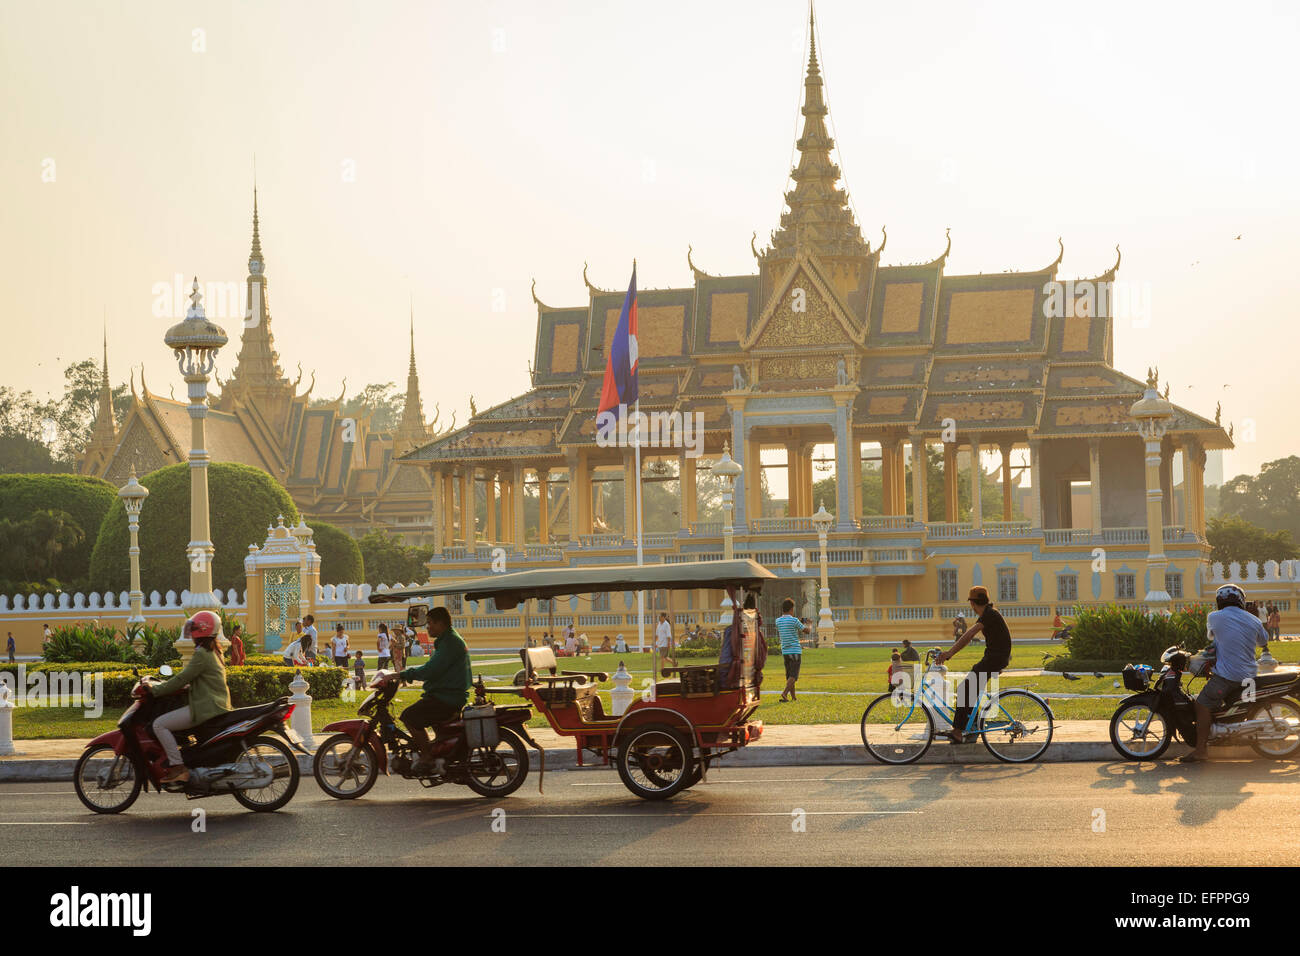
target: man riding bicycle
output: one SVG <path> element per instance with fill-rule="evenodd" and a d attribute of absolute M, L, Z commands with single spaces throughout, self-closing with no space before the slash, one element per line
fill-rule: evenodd
<path fill-rule="evenodd" d="M 989 681 L 1008 665 L 1011 651 L 1011 637 L 1005 620 L 990 602 L 987 591 L 983 586 L 975 586 L 970 589 L 968 601 L 977 619 L 957 640 L 953 647 L 937 656 L 937 663 L 941 664 L 955 656 L 978 634 L 984 634 L 985 647 L 983 656 L 970 670 L 963 684 L 957 688 L 957 705 L 954 711 L 953 728 L 946 735 L 951 742 L 959 744 L 964 742 L 963 730 Z"/>
<path fill-rule="evenodd" d="M 449 613 L 445 607 L 435 607 L 429 611 L 427 621 L 428 633 L 433 640 L 434 652 L 424 664 L 400 671 L 392 678 L 406 684 L 414 680 L 423 681 L 423 692 L 420 700 L 404 709 L 399 717 L 407 728 L 419 756 L 411 768 L 416 774 L 432 770 L 437 759 L 445 755 L 438 751 L 443 745 L 431 742 L 426 728 L 455 719 L 467 702 L 472 680 L 470 660 L 465 640 L 452 628 Z"/>

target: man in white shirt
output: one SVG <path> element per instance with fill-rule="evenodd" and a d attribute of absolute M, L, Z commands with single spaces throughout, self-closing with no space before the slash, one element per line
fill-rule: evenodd
<path fill-rule="evenodd" d="M 291 666 L 305 666 L 307 662 L 302 650 L 300 638 L 294 640 L 283 649 L 282 653 L 284 664 Z"/>
<path fill-rule="evenodd" d="M 303 651 L 308 661 L 314 665 L 320 648 L 318 633 L 314 625 L 314 615 L 309 614 L 304 616 L 302 630 Z"/>
<path fill-rule="evenodd" d="M 656 644 L 661 661 L 666 662 L 671 666 L 676 666 L 676 662 L 672 657 L 672 641 L 673 631 L 667 613 L 661 612 L 659 621 L 656 627 Z"/>
<path fill-rule="evenodd" d="M 381 624 L 377 637 L 377 649 L 378 653 L 377 668 L 382 669 L 389 667 L 391 663 L 390 647 L 391 639 L 386 624 Z"/>

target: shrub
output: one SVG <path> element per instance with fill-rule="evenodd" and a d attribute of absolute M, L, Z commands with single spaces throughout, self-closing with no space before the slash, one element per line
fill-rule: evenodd
<path fill-rule="evenodd" d="M 427 564 L 432 554 L 432 548 L 406 545 L 396 533 L 386 530 L 370 531 L 358 540 L 365 573 L 365 582 L 373 586 L 426 580 L 428 576 Z"/>
<path fill-rule="evenodd" d="M 250 666 L 275 666 L 286 667 L 292 665 L 285 665 L 283 657 L 270 654 L 246 655 L 245 665 Z"/>
<path fill-rule="evenodd" d="M 233 706 L 239 708 L 267 702 L 291 693 L 288 686 L 294 677 L 294 671 L 288 668 L 256 667 L 242 666 L 227 668 L 227 680 Z M 138 678 L 131 670 L 122 669 L 122 664 L 115 664 L 109 669 L 96 667 L 93 673 L 102 674 L 104 706 L 108 708 L 125 708 L 131 701 L 130 693 Z M 343 686 L 344 674 L 341 668 L 324 667 L 303 670 L 309 685 L 308 693 L 315 699 L 338 699 Z M 56 665 L 40 669 L 49 670 L 86 670 L 79 665 L 62 668 Z M 0 666 L 0 672 L 7 671 L 16 674 L 16 665 Z M 176 661 L 171 665 L 179 671 L 180 662 Z M 141 669 L 142 674 L 154 669 Z"/>
<path fill-rule="evenodd" d="M 1148 614 L 1137 608 L 1112 604 L 1099 608 L 1075 608 L 1073 625 L 1067 643 L 1067 655 L 1062 667 L 1079 666 L 1073 662 L 1155 663 L 1167 647 L 1180 645 L 1191 651 L 1199 650 L 1207 644 L 1206 618 L 1209 608 L 1205 605 L 1189 605 L 1177 608 L 1171 615 Z"/>
<path fill-rule="evenodd" d="M 52 629 L 50 639 L 43 646 L 43 656 L 46 661 L 54 663 L 64 663 L 86 661 L 117 661 L 121 663 L 130 663 L 142 660 L 125 638 L 119 639 L 118 633 L 113 627 L 89 624 L 62 625 Z"/>
<path fill-rule="evenodd" d="M 21 522 L 38 510 L 54 510 L 66 512 L 86 534 L 81 544 L 60 553 L 54 561 L 52 576 L 61 581 L 73 582 L 88 579 L 96 535 L 106 513 L 115 505 L 120 512 L 122 506 L 116 495 L 117 489 L 107 482 L 95 477 L 66 474 L 2 474 L 0 478 L 0 520 Z M 27 576 L 0 570 L 0 576 L 21 579 Z M 122 562 L 126 563 L 125 542 L 122 546 Z M 126 585 L 113 590 L 125 590 Z"/>
<path fill-rule="evenodd" d="M 208 467 L 211 534 L 216 550 L 213 571 L 213 587 L 224 590 L 245 588 L 244 561 L 249 543 L 261 545 L 266 537 L 266 529 L 282 513 L 287 523 L 297 523 L 299 515 L 287 491 L 263 470 L 241 464 L 213 463 Z M 182 591 L 189 583 L 189 557 L 186 550 L 190 537 L 190 468 L 186 462 L 164 467 L 140 479 L 150 492 L 140 517 L 141 577 L 146 591 Z M 119 591 L 129 589 L 128 530 L 125 512 L 120 502 L 114 503 L 99 525 L 90 565 L 90 579 L 93 589 Z"/>
<path fill-rule="evenodd" d="M 320 584 L 360 583 L 364 581 L 364 567 L 362 553 L 356 540 L 338 527 L 322 521 L 308 523 L 312 529 L 316 552 L 321 557 Z"/>

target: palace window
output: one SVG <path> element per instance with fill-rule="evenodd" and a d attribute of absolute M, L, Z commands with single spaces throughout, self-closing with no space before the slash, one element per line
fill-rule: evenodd
<path fill-rule="evenodd" d="M 592 609 L 595 612 L 608 612 L 610 609 L 610 594 L 607 592 L 595 593 L 591 595 Z"/>
<path fill-rule="evenodd" d="M 1133 573 L 1117 573 L 1115 576 L 1115 596 L 1116 600 L 1136 600 L 1136 575 Z"/>
<path fill-rule="evenodd" d="M 445 605 L 450 615 L 459 615 L 463 613 L 462 596 L 453 594 L 455 595 L 447 595 L 445 599 Z"/>
<path fill-rule="evenodd" d="M 1183 576 L 1181 571 L 1167 571 L 1165 574 L 1165 589 L 1172 599 L 1183 599 Z"/>
<path fill-rule="evenodd" d="M 938 572 L 938 602 L 943 603 L 956 602 L 958 598 L 957 570 L 940 568 Z"/>
<path fill-rule="evenodd" d="M 998 568 L 998 603 L 1013 603 L 1018 601 L 1018 572 L 1016 568 Z"/>
<path fill-rule="evenodd" d="M 1073 602 L 1078 600 L 1078 575 L 1073 573 L 1064 573 L 1057 576 L 1057 600 L 1063 602 Z"/>

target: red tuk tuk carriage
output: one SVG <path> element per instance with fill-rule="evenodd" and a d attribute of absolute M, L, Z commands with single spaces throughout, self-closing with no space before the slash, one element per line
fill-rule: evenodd
<path fill-rule="evenodd" d="M 665 679 L 656 679 L 621 713 L 607 713 L 597 686 L 609 680 L 609 673 L 559 669 L 551 648 L 526 646 L 519 652 L 524 665 L 519 686 L 488 688 L 488 692 L 522 695 L 545 716 L 556 734 L 574 738 L 580 767 L 591 754 L 603 765 L 614 762 L 625 786 L 642 799 L 666 799 L 702 780 L 712 762 L 762 736 L 762 722 L 752 718 L 758 706 L 761 675 L 755 674 L 756 614 L 736 609 L 741 628 L 740 666 L 724 674 L 717 663 L 662 669 Z M 511 610 L 526 601 L 612 591 L 711 589 L 756 592 L 777 576 L 750 559 L 669 564 L 542 569 L 496 574 L 454 584 L 395 589 L 371 594 L 371 602 L 408 602 L 416 598 L 458 594 L 471 601 L 493 599 L 499 611 Z M 652 673 L 659 674 L 657 646 L 652 656 Z M 529 643 L 527 608 L 524 604 L 525 644 Z M 411 615 L 421 619 L 418 604 Z"/>

